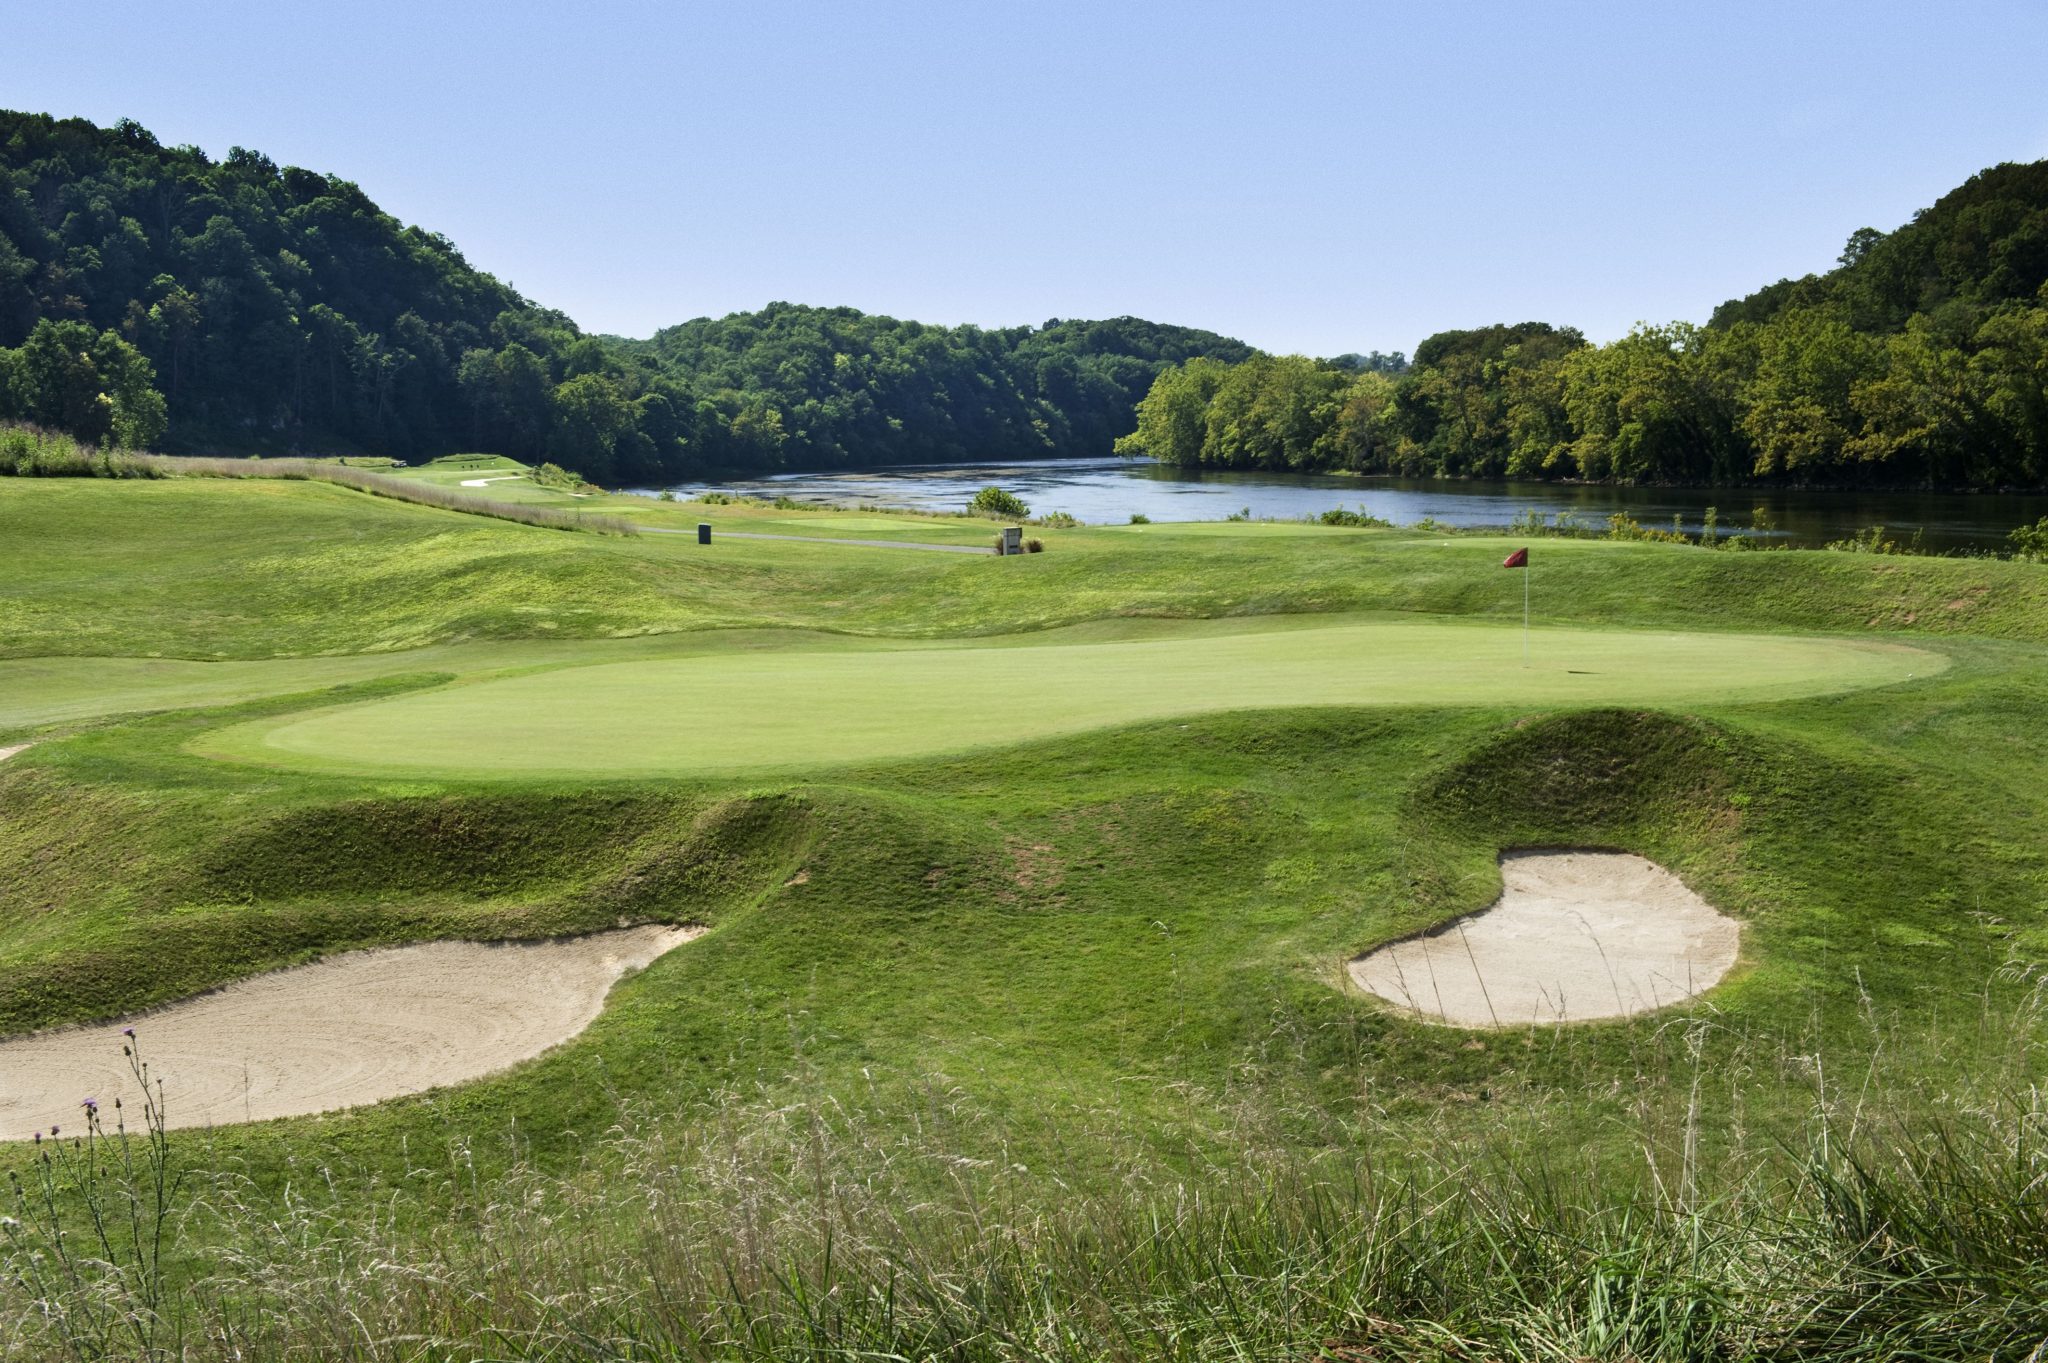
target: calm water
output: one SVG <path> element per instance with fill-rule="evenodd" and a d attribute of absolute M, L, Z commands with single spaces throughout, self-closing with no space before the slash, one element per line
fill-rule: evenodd
<path fill-rule="evenodd" d="M 1899 540 L 1921 531 L 1926 548 L 1938 551 L 2000 548 L 2011 529 L 2048 515 L 2048 495 L 1793 492 L 1570 486 L 1542 483 L 1474 483 L 1241 472 L 1189 472 L 1142 461 L 1096 458 L 997 464 L 915 466 L 853 472 L 790 473 L 752 480 L 678 485 L 678 497 L 716 491 L 834 506 L 872 504 L 930 510 L 960 510 L 977 489 L 993 484 L 1017 494 L 1039 515 L 1061 510 L 1088 523 L 1121 524 L 1138 512 L 1155 521 L 1217 520 L 1242 511 L 1257 519 L 1302 519 L 1335 507 L 1361 509 L 1402 526 L 1428 519 L 1456 527 L 1505 526 L 1526 509 L 1552 517 L 1566 513 L 1598 529 L 1612 513 L 1623 512 L 1646 526 L 1699 532 L 1706 508 L 1717 507 L 1723 532 L 1745 530 L 1763 510 L 1777 542 L 1816 546 L 1878 524 Z"/>

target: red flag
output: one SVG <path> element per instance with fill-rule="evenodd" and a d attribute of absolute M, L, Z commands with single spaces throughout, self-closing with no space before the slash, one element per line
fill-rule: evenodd
<path fill-rule="evenodd" d="M 1507 568 L 1528 568 L 1528 551 L 1526 547 L 1515 551 L 1503 560 L 1502 567 Z"/>

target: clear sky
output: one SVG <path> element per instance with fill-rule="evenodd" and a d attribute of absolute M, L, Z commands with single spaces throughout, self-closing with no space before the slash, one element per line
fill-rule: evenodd
<path fill-rule="evenodd" d="M 595 330 L 642 336 L 667 323 L 785 300 L 856 307 L 929 321 L 1009 324 L 1126 313 L 1213 328 L 1277 351 L 1401 349 L 1442 328 L 1535 318 L 1577 325 L 1604 341 L 1639 320 L 1704 319 L 1716 303 L 1786 275 L 1827 268 L 1855 227 L 1892 228 L 1985 165 L 2048 157 L 2048 3 L 1829 3 L 1253 4 L 1065 2 L 734 4 L 495 3 L 9 4 L 0 20 L 0 105 L 110 122 L 124 116 L 218 156 L 235 144 L 356 181 L 390 213 L 449 235 L 475 263 Z"/>

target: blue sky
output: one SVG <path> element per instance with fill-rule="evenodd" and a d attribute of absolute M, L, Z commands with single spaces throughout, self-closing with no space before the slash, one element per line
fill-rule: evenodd
<path fill-rule="evenodd" d="M 1987 164 L 2048 157 L 2048 3 L 1239 4 L 461 4 L 10 5 L 0 105 L 111 121 L 124 115 L 217 155 L 238 144 L 359 182 L 390 213 L 449 235 L 473 261 L 592 329 L 642 336 L 667 323 L 784 300 L 855 307 L 930 321 L 1007 324 L 1126 313 L 1214 328 L 1277 351 L 1408 350 L 1432 330 L 1534 318 L 1577 325 L 1606 340 L 1640 319 L 1705 318 L 1717 302 L 1785 275 L 1827 268 L 1854 227 L 1891 228 Z"/>

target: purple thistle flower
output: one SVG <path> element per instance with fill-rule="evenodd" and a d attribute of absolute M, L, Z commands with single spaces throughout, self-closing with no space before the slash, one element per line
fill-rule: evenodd
<path fill-rule="evenodd" d="M 135 1030 L 133 1026 L 123 1028 L 121 1034 L 125 1037 L 133 1039 L 135 1035 Z"/>
<path fill-rule="evenodd" d="M 89 1114 L 96 1113 L 97 1109 L 97 1104 L 96 1099 L 88 1097 L 82 1101 L 81 1107 Z"/>
<path fill-rule="evenodd" d="M 53 1123 L 49 1133 L 52 1138 L 57 1138 L 60 1134 L 60 1127 Z"/>

